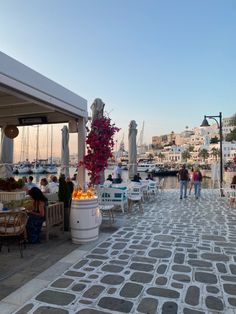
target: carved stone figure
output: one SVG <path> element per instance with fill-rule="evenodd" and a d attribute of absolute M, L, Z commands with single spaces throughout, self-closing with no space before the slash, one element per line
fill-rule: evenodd
<path fill-rule="evenodd" d="M 96 98 L 92 104 L 90 108 L 91 108 L 92 112 L 92 121 L 96 119 L 99 119 L 103 117 L 103 111 L 105 104 L 100 98 Z"/>

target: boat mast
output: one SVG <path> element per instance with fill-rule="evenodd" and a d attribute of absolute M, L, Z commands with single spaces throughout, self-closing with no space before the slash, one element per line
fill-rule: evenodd
<path fill-rule="evenodd" d="M 52 164 L 52 157 L 53 143 L 53 125 L 51 125 L 51 166 Z"/>
<path fill-rule="evenodd" d="M 21 144 L 20 157 L 20 161 L 24 161 L 25 155 L 24 151 L 25 145 L 25 126 L 23 126 L 22 131 Z"/>
<path fill-rule="evenodd" d="M 137 146 L 139 150 L 139 154 L 141 154 L 145 153 L 145 149 L 143 141 L 144 133 L 144 122 L 143 120 L 142 128 L 139 135 Z"/>
<path fill-rule="evenodd" d="M 29 161 L 29 126 L 27 126 L 26 129 L 26 157 L 25 155 L 27 161 L 28 159 Z"/>
<path fill-rule="evenodd" d="M 37 164 L 39 156 L 39 125 L 37 125 L 37 129 L 36 142 L 36 158 L 35 163 Z"/>
<path fill-rule="evenodd" d="M 49 142 L 49 125 L 47 125 L 47 143 L 46 148 L 47 146 L 46 150 L 46 154 L 48 160 L 49 158 L 48 150 Z"/>

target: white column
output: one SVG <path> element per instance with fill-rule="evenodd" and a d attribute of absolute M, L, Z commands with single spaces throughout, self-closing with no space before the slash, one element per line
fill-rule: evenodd
<path fill-rule="evenodd" d="M 78 121 L 78 162 L 83 160 L 83 159 L 85 155 L 85 144 L 86 136 L 85 119 L 83 118 L 79 118 Z M 83 167 L 79 167 L 78 170 L 77 180 L 78 184 L 82 187 L 84 187 L 85 181 L 85 168 Z"/>

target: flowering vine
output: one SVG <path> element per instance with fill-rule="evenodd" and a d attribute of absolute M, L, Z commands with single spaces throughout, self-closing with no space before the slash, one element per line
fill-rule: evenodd
<path fill-rule="evenodd" d="M 83 161 L 79 161 L 79 167 L 84 166 L 88 170 L 88 174 L 90 178 L 89 185 L 100 184 L 100 173 L 106 169 L 108 165 L 108 160 L 112 155 L 112 151 L 114 147 L 114 142 L 113 138 L 116 132 L 118 132 L 120 129 L 116 127 L 114 123 L 112 124 L 110 118 L 103 116 L 102 118 L 98 118 L 93 121 L 91 125 L 91 130 L 87 129 L 88 133 L 86 140 L 87 150 L 87 155 L 84 156 Z"/>

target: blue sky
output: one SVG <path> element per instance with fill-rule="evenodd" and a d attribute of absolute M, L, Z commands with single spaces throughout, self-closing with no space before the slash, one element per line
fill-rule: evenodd
<path fill-rule="evenodd" d="M 191 128 L 200 124 L 204 114 L 215 115 L 222 111 L 225 117 L 235 114 L 236 94 L 236 0 L 61 0 L 0 0 L 0 43 L 2 51 L 75 92 L 88 100 L 88 108 L 96 97 L 102 98 L 106 104 L 105 109 L 117 126 L 122 128 L 120 136 L 124 133 L 127 138 L 129 122 L 135 119 L 139 131 L 145 121 L 144 140 L 150 144 L 152 136 L 172 132 L 180 132 L 187 126 Z"/>

